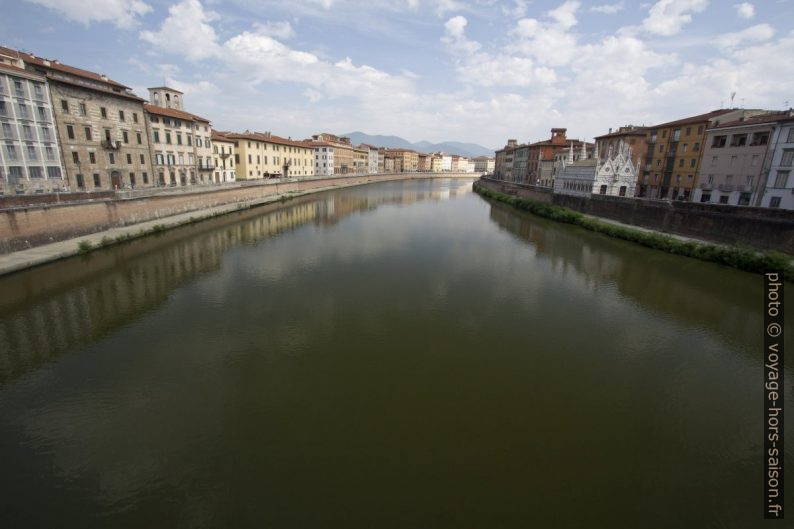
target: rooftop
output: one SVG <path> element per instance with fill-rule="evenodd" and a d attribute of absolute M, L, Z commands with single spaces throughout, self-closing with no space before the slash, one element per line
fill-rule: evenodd
<path fill-rule="evenodd" d="M 187 121 L 199 121 L 209 123 L 208 119 L 183 111 L 153 105 L 148 103 L 144 105 L 144 109 L 150 113 L 170 117 Z"/>
<path fill-rule="evenodd" d="M 794 110 L 787 110 L 789 111 L 771 112 L 753 116 L 725 123 L 722 123 L 714 127 L 710 127 L 709 130 L 745 126 L 764 124 L 772 124 L 781 121 L 794 119 Z"/>

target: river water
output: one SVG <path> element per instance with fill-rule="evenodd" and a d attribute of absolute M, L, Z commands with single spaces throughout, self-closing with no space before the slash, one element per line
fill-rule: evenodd
<path fill-rule="evenodd" d="M 271 527 L 486 528 L 519 527 L 762 527 L 762 277 L 647 249 L 519 212 L 471 193 L 471 180 L 443 179 L 383 183 L 325 192 L 200 223 L 0 279 L 0 526 L 5 527 Z M 786 455 L 794 462 L 790 427 Z M 790 354 L 785 377 L 792 379 Z"/>

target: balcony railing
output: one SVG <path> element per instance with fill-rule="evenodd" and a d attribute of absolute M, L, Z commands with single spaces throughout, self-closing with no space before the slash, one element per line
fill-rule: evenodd
<path fill-rule="evenodd" d="M 115 141 L 106 139 L 101 142 L 102 147 L 106 149 L 113 150 L 119 150 L 121 147 L 121 141 L 117 140 Z"/>
<path fill-rule="evenodd" d="M 215 165 L 205 164 L 206 165 L 199 164 L 199 168 L 198 166 L 199 171 L 211 171 L 215 169 L 216 167 Z"/>
<path fill-rule="evenodd" d="M 731 184 L 720 184 L 718 187 L 719 191 L 724 192 L 732 192 L 735 190 L 735 186 Z"/>

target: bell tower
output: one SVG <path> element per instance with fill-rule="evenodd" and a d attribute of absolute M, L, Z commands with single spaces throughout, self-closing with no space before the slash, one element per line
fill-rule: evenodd
<path fill-rule="evenodd" d="M 157 87 L 148 88 L 150 102 L 155 106 L 177 110 L 183 110 L 183 94 L 181 91 L 168 87 L 163 86 Z"/>

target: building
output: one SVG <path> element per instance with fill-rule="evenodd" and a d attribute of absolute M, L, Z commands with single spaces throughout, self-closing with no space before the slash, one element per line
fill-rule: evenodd
<path fill-rule="evenodd" d="M 569 151 L 566 157 L 560 160 L 553 183 L 554 193 L 578 196 L 589 196 L 593 194 L 626 197 L 633 197 L 635 193 L 639 168 L 637 163 L 632 160 L 632 149 L 628 143 L 621 142 L 611 148 L 604 159 L 599 158 L 597 146 L 596 151 L 592 157 L 587 151 L 587 146 L 582 144 L 577 160 L 573 146 L 569 147 Z"/>
<path fill-rule="evenodd" d="M 794 112 L 790 109 L 778 121 L 770 139 L 767 161 L 764 165 L 760 186 L 754 204 L 762 207 L 794 209 L 794 180 L 790 177 L 794 164 Z"/>
<path fill-rule="evenodd" d="M 68 186 L 61 160 L 61 154 L 47 80 L 45 76 L 26 70 L 22 60 L 0 48 L 0 137 L 2 144 L 0 151 L 0 194 L 44 193 L 62 190 Z"/>
<path fill-rule="evenodd" d="M 451 155 L 445 154 L 443 153 L 439 153 L 441 157 L 442 171 L 443 172 L 448 172 L 452 170 L 452 159 Z"/>
<path fill-rule="evenodd" d="M 608 133 L 595 138 L 596 147 L 599 153 L 603 156 L 608 156 L 610 152 L 618 152 L 620 144 L 628 145 L 635 160 L 634 165 L 640 165 L 647 151 L 648 127 L 629 125 L 620 127 L 614 131 L 610 128 Z M 634 191 L 637 196 L 640 192 L 640 187 L 638 181 L 638 188 Z"/>
<path fill-rule="evenodd" d="M 236 179 L 235 171 L 234 140 L 225 136 L 225 134 L 218 131 L 212 130 L 211 134 L 214 172 L 212 182 L 219 183 L 234 182 Z"/>
<path fill-rule="evenodd" d="M 572 146 L 577 154 L 584 144 L 588 156 L 592 156 L 594 145 L 575 139 L 568 139 L 566 135 L 567 129 L 563 128 L 552 128 L 550 139 L 528 144 L 518 144 L 517 140 L 513 139 L 508 140 L 506 146 L 495 153 L 494 170 L 494 177 L 502 180 L 552 187 L 551 170 L 554 165 L 555 156 L 563 154 Z M 541 167 L 545 168 L 543 174 L 545 178 L 541 178 Z"/>
<path fill-rule="evenodd" d="M 472 159 L 474 164 L 474 172 L 481 173 L 489 174 L 494 171 L 495 161 L 493 157 L 484 156 L 480 156 Z"/>
<path fill-rule="evenodd" d="M 378 148 L 374 146 L 367 144 L 362 144 L 357 148 L 362 149 L 367 151 L 367 167 L 366 172 L 369 174 L 375 174 L 382 171 L 379 170 L 380 157 Z"/>
<path fill-rule="evenodd" d="M 368 172 L 369 164 L 369 149 L 365 147 L 360 146 L 353 148 L 353 170 L 354 174 L 364 174 Z"/>
<path fill-rule="evenodd" d="M 312 142 L 299 141 L 280 137 L 267 132 L 256 132 L 246 131 L 242 133 L 225 133 L 226 137 L 234 141 L 235 152 L 236 176 L 238 180 L 250 180 L 276 177 L 280 178 L 295 177 L 311 177 L 315 175 L 315 146 Z"/>
<path fill-rule="evenodd" d="M 418 169 L 418 161 L 419 157 L 417 152 L 411 149 L 397 148 L 386 149 L 386 151 L 395 157 L 395 172 L 416 172 Z"/>
<path fill-rule="evenodd" d="M 759 110 L 729 109 L 722 109 L 649 127 L 646 133 L 646 149 L 642 169 L 642 177 L 639 186 L 639 196 L 653 198 L 679 200 L 690 200 L 696 184 L 696 177 L 700 172 L 700 166 L 708 129 L 716 127 L 720 124 L 763 113 Z"/>
<path fill-rule="evenodd" d="M 431 172 L 438 173 L 443 172 L 443 156 L 438 153 L 431 154 Z"/>
<path fill-rule="evenodd" d="M 27 70 L 47 78 L 64 170 L 69 190 L 103 190 L 152 185 L 150 152 L 143 107 L 144 100 L 132 93 L 130 88 L 103 75 L 25 53 L 1 48 L 2 56 L 18 58 Z"/>
<path fill-rule="evenodd" d="M 314 151 L 315 169 L 315 175 L 320 176 L 329 176 L 334 175 L 334 145 L 328 142 L 314 141 L 309 142 L 312 146 Z"/>
<path fill-rule="evenodd" d="M 182 92 L 166 87 L 148 88 L 151 104 L 144 105 L 150 133 L 150 141 L 152 148 L 152 163 L 158 186 L 182 186 L 208 183 L 212 181 L 214 169 L 213 154 L 211 146 L 211 129 L 209 120 L 183 110 Z"/>
<path fill-rule="evenodd" d="M 518 144 L 516 139 L 508 139 L 505 147 L 496 151 L 495 154 L 495 166 L 493 175 L 495 179 L 506 181 L 513 181 L 513 157 Z"/>
<path fill-rule="evenodd" d="M 312 136 L 311 142 L 328 143 L 334 150 L 333 156 L 334 168 L 334 174 L 338 175 L 355 174 L 354 156 L 353 147 L 349 138 L 345 137 L 341 137 L 328 133 L 321 133 Z"/>
<path fill-rule="evenodd" d="M 418 157 L 417 166 L 417 171 L 422 172 L 429 172 L 431 169 L 431 155 L 423 153 L 417 153 Z"/>

